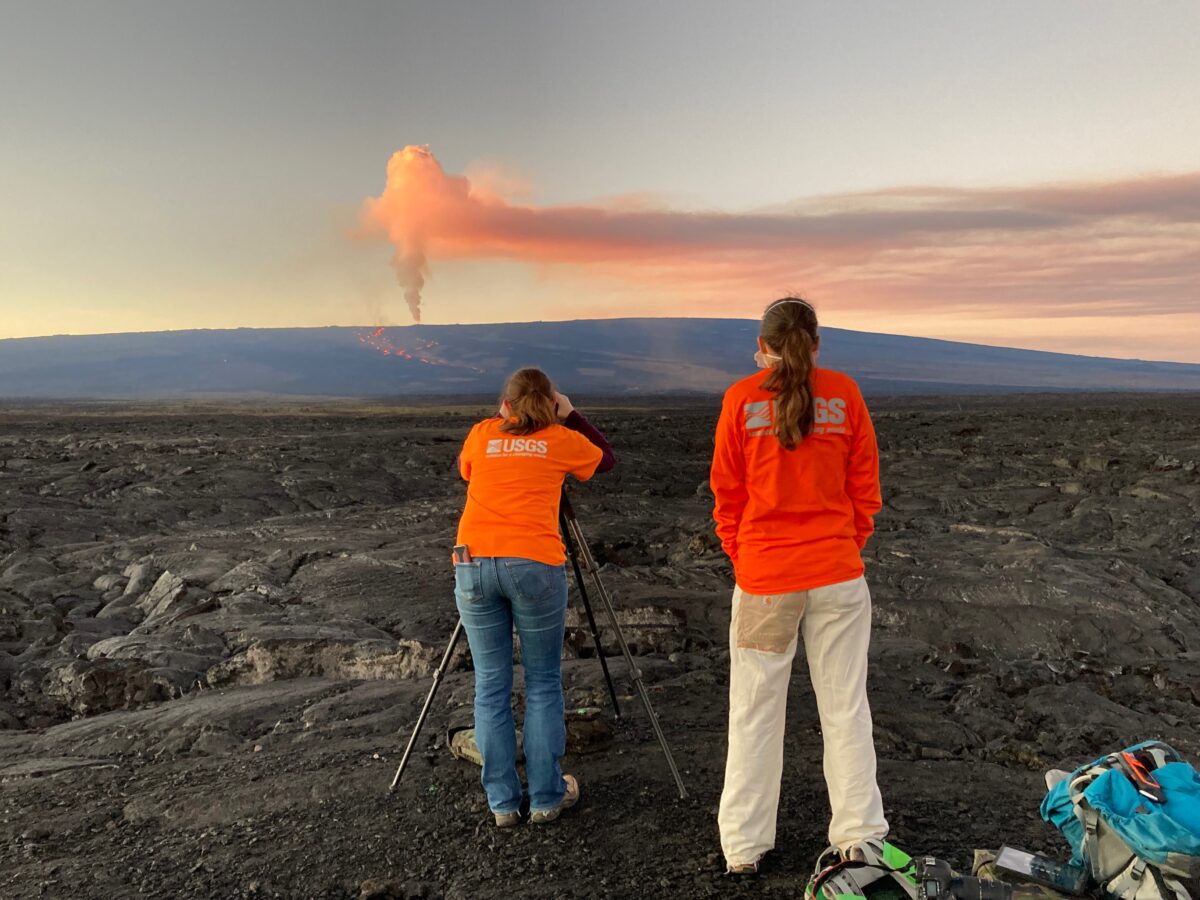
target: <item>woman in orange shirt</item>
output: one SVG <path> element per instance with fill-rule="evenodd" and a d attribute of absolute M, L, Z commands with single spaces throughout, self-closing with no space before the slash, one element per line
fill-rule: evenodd
<path fill-rule="evenodd" d="M 564 704 L 560 666 L 567 601 L 564 545 L 558 529 L 560 491 L 568 473 L 583 481 L 615 465 L 610 445 L 539 369 L 527 368 L 514 373 L 505 387 L 500 414 L 477 424 L 468 435 L 459 458 L 460 473 L 468 483 L 466 504 L 459 525 L 457 543 L 467 547 L 467 560 L 455 562 L 456 601 L 468 639 L 475 671 L 475 736 L 483 760 L 482 781 L 497 826 L 508 827 L 519 823 L 522 788 L 516 767 L 516 741 L 512 705 L 514 624 L 519 634 L 525 686 L 524 746 L 531 822 L 551 822 L 580 799 L 578 780 L 561 772 L 560 760 L 565 750 Z"/>
<path fill-rule="evenodd" d="M 762 856 L 774 846 L 784 752 L 786 697 L 799 630 L 803 636 L 824 738 L 824 770 L 832 812 L 828 838 L 843 856 L 876 861 L 888 829 L 879 792 L 866 680 L 872 608 L 860 552 L 873 530 L 873 517 L 881 507 L 877 450 L 873 426 L 857 385 L 847 375 L 815 366 L 819 342 L 815 310 L 805 300 L 789 297 L 770 304 L 762 318 L 756 362 L 768 371 L 740 380 L 726 391 L 717 430 L 711 474 L 717 532 L 736 572 L 730 631 L 731 660 L 729 742 L 725 785 L 719 809 L 720 840 L 730 873 L 755 873 Z"/>

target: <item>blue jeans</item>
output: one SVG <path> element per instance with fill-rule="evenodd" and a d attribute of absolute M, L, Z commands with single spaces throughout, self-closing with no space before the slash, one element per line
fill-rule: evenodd
<path fill-rule="evenodd" d="M 455 565 L 456 601 L 467 635 L 475 670 L 475 734 L 483 762 L 482 781 L 492 813 L 507 813 L 519 810 L 523 791 L 516 767 L 516 735 L 511 702 L 513 678 L 513 625 L 519 633 L 526 694 L 524 746 L 531 812 L 558 807 L 567 789 L 559 763 L 565 749 L 564 701 L 561 680 L 561 661 L 567 601 L 566 568 L 524 559 L 486 557 Z"/>

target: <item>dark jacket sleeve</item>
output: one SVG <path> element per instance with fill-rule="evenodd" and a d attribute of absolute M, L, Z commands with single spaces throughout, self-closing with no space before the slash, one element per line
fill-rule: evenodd
<path fill-rule="evenodd" d="M 602 451 L 602 458 L 595 471 L 601 473 L 612 470 L 615 466 L 615 457 L 611 446 L 605 437 L 577 410 L 573 410 L 562 423 L 566 427 L 581 434 Z"/>

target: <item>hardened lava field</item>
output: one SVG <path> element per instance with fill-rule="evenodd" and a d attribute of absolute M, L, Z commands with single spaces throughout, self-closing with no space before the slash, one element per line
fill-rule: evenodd
<path fill-rule="evenodd" d="M 448 554 L 465 491 L 452 466 L 464 433 L 486 407 L 42 405 L 0 409 L 0 895 L 7 897 L 700 897 L 797 892 L 824 843 L 826 820 L 820 734 L 804 663 L 796 661 L 777 849 L 753 886 L 724 880 L 714 820 L 724 766 L 730 570 L 712 535 L 707 472 L 717 401 L 580 403 L 616 447 L 618 470 L 573 490 L 577 510 L 692 796 L 680 802 L 620 658 L 611 662 L 625 717 L 615 721 L 577 606 L 572 609 L 563 667 L 569 707 L 603 707 L 603 720 L 574 728 L 566 766 L 583 784 L 583 803 L 554 826 L 494 830 L 473 768 L 445 752 L 445 728 L 470 721 L 470 658 L 461 653 L 438 698 L 412 767 L 394 795 L 385 790 L 456 618 Z M 865 555 L 876 610 L 870 686 L 884 800 L 897 844 L 968 866 L 973 848 L 1011 844 L 1063 857 L 1066 844 L 1037 817 L 1045 768 L 1072 767 L 1138 739 L 1163 738 L 1194 760 L 1200 753 L 1200 396 L 1042 396 L 874 401 L 886 504 Z"/>

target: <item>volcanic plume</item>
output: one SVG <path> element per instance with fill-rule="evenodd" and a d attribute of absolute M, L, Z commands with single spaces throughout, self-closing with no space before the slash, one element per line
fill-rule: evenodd
<path fill-rule="evenodd" d="M 384 232 L 394 247 L 392 263 L 414 321 L 420 322 L 421 291 L 429 273 L 426 257 L 426 239 L 430 231 L 437 231 L 442 217 L 440 211 L 446 204 L 446 197 L 458 188 L 465 197 L 467 190 L 467 179 L 447 177 L 427 146 L 408 146 L 392 156 L 388 164 L 386 189 L 380 198 L 367 200 L 363 213 L 363 221 L 370 231 L 376 229 Z"/>
<path fill-rule="evenodd" d="M 975 189 L 922 186 L 823 197 L 746 213 L 671 210 L 643 200 L 541 207 L 516 203 L 487 186 L 445 172 L 427 146 L 409 146 L 391 156 L 383 194 L 365 201 L 361 216 L 364 234 L 386 238 L 394 248 L 393 265 L 415 319 L 419 319 L 421 293 L 432 259 L 511 259 L 535 264 L 598 268 L 627 281 L 651 284 L 664 299 L 686 299 L 694 312 L 697 298 L 762 297 L 784 285 L 797 285 L 821 297 L 837 297 L 839 310 L 958 314 L 970 306 L 973 315 L 1083 317 L 1156 314 L 1194 317 L 1194 285 L 1200 278 L 1200 172 L 1106 182 Z"/>

